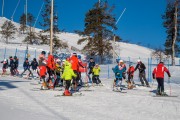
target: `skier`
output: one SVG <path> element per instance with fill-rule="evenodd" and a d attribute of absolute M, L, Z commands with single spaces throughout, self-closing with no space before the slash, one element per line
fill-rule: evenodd
<path fill-rule="evenodd" d="M 66 84 L 65 82 L 65 90 L 63 94 L 66 96 L 71 96 L 72 95 L 69 90 L 70 84 L 71 86 L 71 81 L 72 79 L 77 77 L 77 76 L 74 72 L 71 66 L 71 62 L 70 64 L 67 60 L 65 63 L 64 73 L 63 71 L 63 73 L 61 77 L 61 78 L 65 80 Z"/>
<path fill-rule="evenodd" d="M 30 64 L 28 60 L 28 58 L 26 58 L 23 64 L 24 70 L 21 74 L 21 78 L 22 77 L 24 73 L 28 70 L 29 72 L 29 75 L 28 73 L 27 78 L 31 75 L 30 74 L 31 74 L 33 78 L 33 74 L 30 69 Z"/>
<path fill-rule="evenodd" d="M 150 86 L 146 78 L 146 74 L 145 71 L 146 67 L 145 67 L 144 63 L 141 62 L 141 60 L 136 61 L 138 62 L 135 68 L 135 72 L 138 68 L 139 72 L 139 76 L 142 86 L 144 86 L 144 80 L 145 82 L 147 87 L 151 87 Z"/>
<path fill-rule="evenodd" d="M 123 73 L 123 78 L 127 83 L 126 78 L 126 66 L 123 60 L 118 61 L 120 62 L 120 66 L 125 70 Z"/>
<path fill-rule="evenodd" d="M 15 57 L 14 55 L 14 63 L 15 65 L 14 72 L 18 77 L 19 73 L 18 68 L 19 64 L 19 60 L 16 55 Z"/>
<path fill-rule="evenodd" d="M 156 95 L 166 95 L 166 93 L 164 91 L 164 72 L 166 72 L 167 73 L 169 78 L 171 77 L 169 70 L 165 67 L 163 62 L 161 62 L 157 65 L 156 69 L 155 67 L 152 74 L 154 80 L 155 79 L 156 79 L 158 84 L 157 91 Z"/>
<path fill-rule="evenodd" d="M 39 64 L 40 67 L 42 63 L 42 62 L 47 59 L 45 58 L 46 52 L 44 51 L 42 51 L 40 55 L 39 56 L 38 60 Z"/>
<path fill-rule="evenodd" d="M 14 76 L 15 74 L 14 70 L 15 68 L 15 64 L 12 56 L 9 57 L 10 61 L 9 67 L 10 67 L 11 76 Z"/>
<path fill-rule="evenodd" d="M 76 77 L 73 77 L 73 83 L 72 81 L 73 87 L 72 85 L 73 89 L 71 90 L 77 91 L 77 86 L 79 79 L 78 73 L 78 69 L 79 65 L 77 55 L 76 53 L 73 53 L 72 57 L 70 58 L 70 62 L 73 70 L 76 75 Z"/>
<path fill-rule="evenodd" d="M 37 58 L 33 58 L 33 61 L 31 63 L 31 67 L 33 71 L 34 71 L 39 75 L 38 69 L 37 69 L 38 67 L 38 63 L 36 59 Z"/>
<path fill-rule="evenodd" d="M 54 56 L 49 53 L 48 54 L 47 67 L 47 71 L 49 76 L 48 79 L 48 87 L 54 89 L 55 76 L 54 72 L 55 68 L 55 65 Z"/>
<path fill-rule="evenodd" d="M 90 75 L 92 74 L 93 77 L 93 71 L 92 71 L 95 65 L 95 63 L 93 59 L 94 58 L 90 58 L 90 61 L 88 66 L 89 72 L 88 71 L 89 82 L 91 83 L 92 82 L 91 79 Z"/>
<path fill-rule="evenodd" d="M 54 87 L 59 84 L 59 81 L 61 86 L 62 84 L 63 86 L 63 81 L 60 81 L 61 79 L 61 71 L 62 73 L 61 65 L 61 61 L 62 60 L 58 59 L 57 58 L 56 62 L 55 66 L 56 65 L 55 69 L 56 79 L 54 83 Z"/>
<path fill-rule="evenodd" d="M 123 73 L 125 72 L 125 68 L 121 66 L 121 64 L 119 61 L 118 65 L 116 65 L 114 69 L 113 67 L 112 69 L 115 74 L 115 79 L 113 83 L 113 89 L 114 91 L 114 87 L 119 87 L 120 87 L 120 91 L 122 91 L 123 87 L 122 89 L 122 83 Z M 118 89 L 119 88 L 117 88 L 117 89 Z"/>
<path fill-rule="evenodd" d="M 7 59 L 3 59 L 5 60 L 0 62 L 3 63 L 2 72 L 3 70 L 2 75 L 5 75 L 7 71 L 6 70 L 8 67 L 8 60 Z"/>
<path fill-rule="evenodd" d="M 78 60 L 78 65 L 79 63 L 78 68 L 78 77 L 79 75 L 78 79 L 79 78 L 78 82 L 78 86 L 82 86 L 83 82 L 82 83 L 81 72 L 82 72 L 81 69 L 85 69 L 86 67 L 87 66 L 83 66 L 83 63 L 81 59 L 81 55 L 79 55 L 77 56 Z"/>
<path fill-rule="evenodd" d="M 40 69 L 39 73 L 40 77 L 43 81 L 42 84 L 41 89 L 45 90 L 48 89 L 46 80 L 45 80 L 47 73 L 47 69 L 46 64 L 47 66 L 47 62 L 48 61 L 44 60 L 41 62 L 41 66 L 39 66 L 39 71 Z"/>
<path fill-rule="evenodd" d="M 134 70 L 135 70 L 134 66 L 131 64 L 129 64 L 129 67 L 127 72 L 128 76 L 128 89 L 132 89 L 135 85 L 133 78 L 134 74 Z"/>
<path fill-rule="evenodd" d="M 93 69 L 93 74 L 94 72 L 93 77 L 92 79 L 94 84 L 95 83 L 98 84 L 96 85 L 101 84 L 101 80 L 99 78 L 100 70 L 101 70 L 99 65 L 97 64 L 96 64 Z"/>

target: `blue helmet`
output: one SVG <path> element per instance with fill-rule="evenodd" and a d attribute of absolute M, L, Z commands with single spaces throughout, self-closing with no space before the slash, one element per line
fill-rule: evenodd
<path fill-rule="evenodd" d="M 81 59 L 81 55 L 76 56 L 79 58 L 77 59 Z"/>

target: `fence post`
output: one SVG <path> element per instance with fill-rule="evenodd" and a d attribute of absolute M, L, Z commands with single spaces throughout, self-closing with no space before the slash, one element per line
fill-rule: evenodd
<path fill-rule="evenodd" d="M 150 61 L 148 57 L 148 82 L 150 82 Z"/>
<path fill-rule="evenodd" d="M 170 67 L 169 62 L 169 58 L 168 61 L 168 71 L 169 69 L 169 65 Z"/>
<path fill-rule="evenodd" d="M 36 58 L 36 48 L 35 50 L 35 54 L 34 58 Z"/>
<path fill-rule="evenodd" d="M 15 55 L 16 57 L 17 52 L 17 48 L 16 47 Z"/>
<path fill-rule="evenodd" d="M 150 80 L 152 83 L 152 58 L 151 56 L 150 63 Z"/>
<path fill-rule="evenodd" d="M 108 63 L 108 80 L 110 78 L 110 74 L 109 65 Z"/>
<path fill-rule="evenodd" d="M 5 46 L 4 55 L 4 60 L 6 57 L 6 48 Z"/>

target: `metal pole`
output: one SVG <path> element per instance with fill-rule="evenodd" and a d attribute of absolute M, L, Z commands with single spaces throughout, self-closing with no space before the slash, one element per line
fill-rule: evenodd
<path fill-rule="evenodd" d="M 4 60 L 6 56 L 6 46 L 5 48 L 4 55 Z"/>
<path fill-rule="evenodd" d="M 2 0 L 2 18 L 4 15 L 3 16 L 4 11 L 4 0 Z"/>
<path fill-rule="evenodd" d="M 114 34 L 113 46 L 113 65 L 115 62 L 115 36 Z"/>
<path fill-rule="evenodd" d="M 50 35 L 50 52 L 51 56 L 53 52 L 53 11 L 54 7 L 53 9 L 54 1 L 55 0 L 51 0 L 51 22 Z"/>
<path fill-rule="evenodd" d="M 26 1 L 26 27 L 27 25 L 27 0 Z"/>

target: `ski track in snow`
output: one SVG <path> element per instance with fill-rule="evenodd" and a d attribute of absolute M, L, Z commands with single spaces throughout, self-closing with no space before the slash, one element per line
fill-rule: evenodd
<path fill-rule="evenodd" d="M 20 111 L 28 116 L 34 117 L 39 120 L 41 119 L 64 120 L 78 120 L 82 119 L 91 120 L 120 120 L 118 119 L 129 120 L 133 119 L 136 120 L 144 120 L 146 117 L 146 120 L 157 120 L 161 119 L 166 120 L 179 120 L 180 114 L 180 102 L 179 98 L 158 98 L 152 97 L 152 93 L 148 92 L 152 89 L 155 90 L 157 85 L 155 82 L 153 88 L 138 87 L 133 90 L 123 90 L 128 92 L 127 93 L 113 92 L 112 89 L 112 80 L 108 79 L 102 79 L 104 86 L 98 86 L 87 88 L 81 88 L 82 92 L 85 96 L 71 97 L 54 97 L 54 95 L 60 94 L 64 91 L 55 91 L 51 90 L 45 91 L 31 91 L 35 88 L 40 88 L 40 85 L 31 85 L 38 82 L 38 80 L 28 80 L 20 78 L 14 77 L 0 77 L 0 104 L 5 103 L 10 109 L 10 111 L 15 112 L 15 110 Z M 180 91 L 178 86 L 172 84 L 172 94 L 176 95 L 180 95 Z M 165 89 L 168 94 L 168 84 L 165 84 Z M 94 90 L 92 91 L 82 91 L 85 89 Z M 16 119 L 21 120 L 13 116 L 13 119 L 16 120 Z M 125 81 L 122 85 L 126 85 Z"/>

